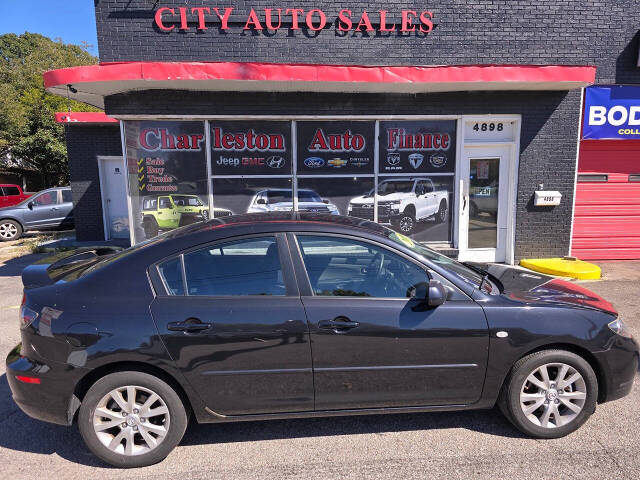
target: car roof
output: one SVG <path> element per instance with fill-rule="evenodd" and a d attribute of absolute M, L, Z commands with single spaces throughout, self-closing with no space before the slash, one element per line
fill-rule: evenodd
<path fill-rule="evenodd" d="M 167 233 L 166 238 L 177 239 L 199 234 L 213 230 L 236 227 L 251 227 L 255 231 L 262 231 L 273 224 L 279 224 L 279 229 L 295 229 L 297 225 L 309 225 L 320 226 L 324 224 L 327 228 L 343 227 L 352 228 L 367 232 L 371 234 L 387 236 L 390 230 L 371 221 L 354 217 L 304 212 L 261 212 L 255 213 L 242 214 L 212 219 Z M 322 227 L 317 229 L 322 232 Z"/>

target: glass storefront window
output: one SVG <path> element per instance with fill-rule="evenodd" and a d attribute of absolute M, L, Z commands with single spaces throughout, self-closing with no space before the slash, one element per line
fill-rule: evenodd
<path fill-rule="evenodd" d="M 160 121 L 148 121 L 126 121 L 124 126 L 128 175 L 128 188 L 130 196 L 132 214 L 133 242 L 137 243 L 155 236 L 161 232 L 209 218 L 207 179 L 206 148 L 204 122 Z"/>
<path fill-rule="evenodd" d="M 452 233 L 453 180 L 454 176 L 419 176 L 403 176 L 379 177 L 378 184 L 378 222 L 389 225 L 394 229 L 405 235 L 409 236 L 419 242 L 450 242 Z M 373 204 L 373 194 L 358 200 L 359 204 Z"/>
<path fill-rule="evenodd" d="M 293 210 L 295 203 L 299 211 L 351 216 L 386 224 L 420 242 L 452 242 L 452 213 L 456 156 L 456 120 L 387 120 L 378 122 L 379 138 L 376 140 L 376 121 L 338 119 L 317 121 L 241 120 L 181 121 L 124 121 L 124 127 L 134 244 L 165 231 L 198 221 L 237 214 Z M 294 184 L 297 191 L 297 202 L 293 201 Z M 207 169 L 207 152 L 211 163 Z M 210 197 L 214 208 L 209 208 Z"/>
<path fill-rule="evenodd" d="M 214 200 L 214 216 L 218 217 L 223 215 L 280 211 L 293 211 L 292 190 L 292 183 L 291 178 L 213 178 L 212 183 L 212 189 Z"/>

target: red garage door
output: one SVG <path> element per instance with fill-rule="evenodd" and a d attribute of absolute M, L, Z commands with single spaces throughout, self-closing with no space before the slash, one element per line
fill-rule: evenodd
<path fill-rule="evenodd" d="M 586 140 L 581 142 L 574 216 L 572 255 L 584 260 L 627 259 L 640 259 L 640 141 L 622 140 Z"/>

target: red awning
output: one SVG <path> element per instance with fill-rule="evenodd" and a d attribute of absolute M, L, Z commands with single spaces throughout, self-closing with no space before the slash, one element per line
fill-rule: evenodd
<path fill-rule="evenodd" d="M 435 66 L 360 66 L 248 63 L 233 62 L 189 63 L 155 62 L 128 62 L 124 63 L 106 63 L 48 71 L 44 75 L 44 83 L 48 92 L 73 98 L 102 108 L 105 96 L 137 90 L 154 89 L 170 89 L 200 91 L 337 92 L 408 93 L 503 90 L 571 90 L 594 84 L 596 67 L 590 66 L 487 65 Z"/>
<path fill-rule="evenodd" d="M 55 119 L 57 123 L 64 123 L 99 124 L 118 123 L 117 119 L 108 116 L 102 112 L 57 112 L 55 115 Z"/>

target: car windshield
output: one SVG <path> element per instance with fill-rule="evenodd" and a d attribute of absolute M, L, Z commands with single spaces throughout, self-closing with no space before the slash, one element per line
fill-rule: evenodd
<path fill-rule="evenodd" d="M 203 204 L 198 197 L 194 196 L 176 195 L 172 196 L 175 206 L 202 206 Z"/>
<path fill-rule="evenodd" d="M 409 193 L 412 191 L 414 182 L 409 180 L 398 180 L 396 181 L 386 181 L 381 183 L 378 187 L 378 194 L 383 196 L 395 193 Z"/>
<path fill-rule="evenodd" d="M 432 249 L 419 244 L 407 237 L 394 231 L 390 231 L 388 238 L 411 249 L 416 253 L 438 265 L 452 273 L 465 282 L 470 284 L 475 288 L 481 285 L 483 278 L 479 273 L 460 263 L 446 256 L 439 253 Z"/>
<path fill-rule="evenodd" d="M 275 190 L 273 191 L 268 191 L 267 193 L 268 203 L 272 203 L 291 202 L 292 200 L 292 194 L 291 190 Z"/>
<path fill-rule="evenodd" d="M 298 200 L 301 202 L 322 202 L 321 198 L 316 192 L 307 190 L 299 190 L 298 193 Z"/>

